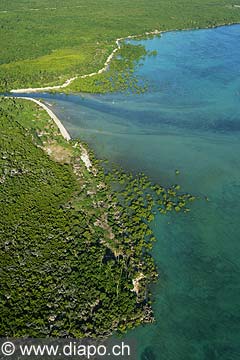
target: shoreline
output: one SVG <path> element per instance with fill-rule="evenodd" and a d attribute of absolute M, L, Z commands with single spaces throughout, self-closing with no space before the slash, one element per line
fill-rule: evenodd
<path fill-rule="evenodd" d="M 127 321 L 125 317 L 126 310 L 124 308 L 123 317 L 123 322 L 113 320 L 106 330 L 104 326 L 101 334 L 101 325 L 99 328 L 100 337 L 105 338 L 111 335 L 118 330 L 124 331 L 131 327 L 135 327 L 141 324 L 154 322 L 154 318 L 149 295 L 147 290 L 150 284 L 154 282 L 157 277 L 157 274 L 152 262 L 149 257 L 143 258 L 140 250 L 145 247 L 140 240 L 139 244 L 139 254 L 135 249 L 133 245 L 131 247 L 123 241 L 122 231 L 120 231 L 123 226 L 122 220 L 116 207 L 116 199 L 113 197 L 114 193 L 109 186 L 110 180 L 103 178 L 104 172 L 98 171 L 102 167 L 98 167 L 97 163 L 90 159 L 87 148 L 78 141 L 68 143 L 67 147 L 77 148 L 77 154 L 74 150 L 70 155 L 71 157 L 69 163 L 79 185 L 79 192 L 74 185 L 72 194 L 76 195 L 76 197 L 67 194 L 66 204 L 74 204 L 65 207 L 77 210 L 73 215 L 76 222 L 76 214 L 87 214 L 90 208 L 89 217 L 91 220 L 92 212 L 96 210 L 96 214 L 93 218 L 93 226 L 88 228 L 90 221 L 86 223 L 85 228 L 90 234 L 94 233 L 92 229 L 102 229 L 100 234 L 99 249 L 103 248 L 103 252 L 99 254 L 105 254 L 105 248 L 109 249 L 115 254 L 117 266 L 119 263 L 118 256 L 125 252 L 125 247 L 131 250 L 132 261 L 128 263 L 129 274 L 132 280 L 133 291 L 129 286 L 123 287 L 126 294 L 131 296 L 131 300 L 134 307 L 129 310 L 130 312 Z M 5 96 L 4 99 L 21 99 L 31 101 L 35 103 L 46 111 L 50 117 L 56 124 L 61 131 L 61 135 L 65 138 L 66 134 L 64 134 L 60 125 L 61 123 L 55 114 L 44 104 L 40 101 L 30 97 L 18 96 L 20 97 L 10 96 Z M 108 212 L 111 208 L 111 213 L 120 229 L 113 232 L 111 225 L 108 221 Z M 46 134 L 51 137 L 45 143 L 39 146 L 44 151 L 50 156 L 47 145 L 51 143 L 52 132 Z M 49 330 L 49 321 L 54 322 L 57 317 L 50 312 L 50 316 L 45 320 Z M 65 147 L 58 135 L 55 142 L 64 148 Z M 32 134 L 27 131 L 29 128 L 27 125 L 26 132 L 28 139 L 32 141 Z M 35 118 L 36 109 L 28 109 Z M 142 240 L 149 234 L 141 231 Z M 85 166 L 87 171 L 91 173 L 91 176 L 88 176 L 83 165 L 82 167 L 81 160 Z M 34 169 L 36 165 L 35 161 L 29 162 Z M 44 126 L 48 125 L 49 120 L 45 119 L 45 124 L 41 130 L 44 130 Z M 138 185 L 134 184 L 134 189 L 137 185 L 140 188 L 142 184 L 140 180 Z M 86 237 L 87 248 L 89 245 L 89 237 Z M 125 226 L 133 228 L 132 224 L 128 225 L 127 220 Z M 129 284 L 129 278 L 127 275 L 125 283 Z M 137 221 L 135 225 L 137 230 L 140 226 Z M 65 186 L 65 182 L 67 178 L 63 177 L 63 186 Z M 66 217 L 67 224 L 71 224 L 68 217 Z M 118 298 L 118 294 L 114 290 L 113 294 Z M 121 174 L 116 175 L 119 182 Z M 117 181 L 113 173 L 112 180 Z M 70 252 L 74 260 L 75 253 Z M 89 312 L 92 316 L 92 305 Z M 81 205 L 81 211 L 79 211 L 79 201 Z M 149 216 L 147 212 L 145 216 L 147 220 Z M 95 246 L 95 241 L 93 236 L 93 246 Z M 143 273 L 143 263 L 146 267 Z M 37 136 L 41 136 L 41 133 L 37 132 Z M 11 144 L 7 142 L 7 143 L 11 150 Z M 59 205 L 57 208 L 63 213 Z M 25 147 L 20 146 L 24 152 Z M 33 145 L 38 146 L 38 145 L 33 141 Z M 103 288 L 103 293 L 108 294 Z M 126 215 L 129 207 L 126 207 Z M 149 240 L 146 240 L 146 244 L 149 244 Z M 57 161 L 53 156 L 52 160 Z M 62 262 L 65 264 L 65 257 Z M 117 276 L 119 276 L 119 272 L 116 272 Z M 130 295 L 134 291 L 134 296 Z M 50 209 L 52 204 L 49 202 Z M 61 252 L 60 248 L 60 255 L 62 260 Z M 102 266 L 102 257 L 100 263 Z M 78 196 L 82 193 L 81 198 Z M 133 241 L 134 245 L 134 239 L 129 238 Z M 9 110 L 11 114 L 11 106 Z M 128 194 L 132 194 L 131 190 Z M 120 246 L 122 240 L 122 248 Z M 128 181 L 131 181 L 131 176 Z M 136 198 L 134 193 L 133 198 Z M 94 256 L 93 261 L 96 261 Z M 54 136 L 56 135 L 54 130 Z M 76 202 L 72 201 L 76 199 Z M 61 269 L 65 269 L 63 266 Z"/>
<path fill-rule="evenodd" d="M 63 88 L 65 88 L 69 85 L 75 80 L 79 78 L 83 78 L 82 79 L 100 74 L 106 71 L 111 61 L 115 54 L 121 47 L 121 46 L 120 42 L 124 40 L 141 37 L 145 36 L 156 35 L 160 34 L 163 32 L 158 30 L 155 30 L 151 32 L 147 32 L 141 35 L 131 35 L 126 37 L 118 38 L 117 38 L 115 42 L 117 46 L 108 57 L 104 64 L 103 68 L 102 68 L 96 72 L 95 72 L 88 74 L 77 76 L 74 77 L 67 80 L 66 80 L 64 84 L 60 85 L 45 87 L 35 88 L 17 89 L 13 89 L 9 92 L 12 93 L 27 93 L 38 92 L 56 90 Z"/>
<path fill-rule="evenodd" d="M 188 31 L 214 29 L 219 27 L 237 25 L 240 23 L 224 23 L 226 24 L 221 24 L 213 26 L 202 28 L 197 27 L 195 28 L 176 29 L 168 30 L 155 30 L 150 32 L 146 32 L 142 34 L 135 35 L 131 35 L 124 37 L 117 38 L 115 42 L 117 46 L 108 57 L 104 64 L 103 68 L 95 72 L 88 74 L 77 76 L 71 78 L 66 80 L 62 85 L 58 85 L 43 87 L 36 88 L 14 89 L 10 90 L 10 93 L 18 93 L 16 94 L 26 93 L 43 92 L 47 91 L 58 90 L 66 87 L 71 84 L 74 80 L 83 78 L 91 77 L 102 73 L 106 71 L 111 61 L 115 54 L 121 47 L 120 42 L 128 39 L 132 39 L 143 38 L 146 36 L 151 36 L 163 34 L 168 32 L 181 31 Z"/>
<path fill-rule="evenodd" d="M 46 111 L 49 116 L 54 122 L 59 130 L 62 136 L 66 141 L 70 141 L 72 139 L 69 133 L 61 121 L 49 107 L 45 104 L 39 100 L 29 97 L 19 96 L 13 97 L 15 96 L 4 96 L 7 98 L 18 99 L 22 99 L 34 102 L 36 104 Z M 81 159 L 89 173 L 93 171 L 95 174 L 95 168 L 94 168 L 90 159 L 89 154 L 86 148 L 80 143 L 80 147 L 82 152 Z"/>
<path fill-rule="evenodd" d="M 50 117 L 54 122 L 55 123 L 64 139 L 68 141 L 71 140 L 71 137 L 69 133 L 62 123 L 60 119 L 55 115 L 53 111 L 48 108 L 44 103 L 39 100 L 29 97 L 25 97 L 21 96 L 17 97 L 11 96 L 6 96 L 6 98 L 21 99 L 32 101 L 45 110 Z"/>

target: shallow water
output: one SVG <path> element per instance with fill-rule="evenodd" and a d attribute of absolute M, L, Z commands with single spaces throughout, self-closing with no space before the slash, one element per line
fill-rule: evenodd
<path fill-rule="evenodd" d="M 86 96 L 40 95 L 48 100 L 72 135 L 80 137 L 89 143 L 95 150 L 98 156 L 110 159 L 133 171 L 143 170 L 155 181 L 165 184 L 179 183 L 183 190 L 202 196 L 203 200 L 197 201 L 193 206 L 190 214 L 160 216 L 153 226 L 158 240 L 153 252 L 160 274 L 160 280 L 153 288 L 156 323 L 138 328 L 127 335 L 138 339 L 139 359 L 180 360 L 221 360 L 240 359 L 240 226 L 240 126 L 240 26 L 236 25 L 208 30 L 189 31 L 165 33 L 162 37 L 140 42 L 148 49 L 158 51 L 157 56 L 147 57 L 135 72 L 149 81 L 149 90 L 143 95 L 114 94 L 101 96 Z M 180 170 L 180 176 L 175 176 L 175 168 Z M 205 195 L 209 198 L 208 202 L 204 200 Z"/>

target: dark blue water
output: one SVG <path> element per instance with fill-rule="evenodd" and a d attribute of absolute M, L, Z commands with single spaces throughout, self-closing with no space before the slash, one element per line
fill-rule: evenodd
<path fill-rule="evenodd" d="M 157 50 L 159 55 L 147 57 L 135 73 L 149 81 L 149 90 L 143 95 L 112 94 L 101 96 L 46 96 L 72 135 L 81 137 L 94 148 L 98 156 L 110 159 L 133 171 L 143 170 L 155 181 L 165 184 L 180 183 L 182 189 L 207 198 L 211 201 L 200 200 L 195 203 L 190 214 L 159 216 L 154 225 L 154 230 L 158 240 L 153 252 L 160 274 L 159 282 L 153 288 L 156 324 L 137 328 L 127 336 L 137 338 L 139 345 L 139 359 L 179 360 L 223 360 L 240 359 L 240 150 L 240 25 L 214 29 L 165 33 L 162 37 L 140 42 L 149 50 Z M 180 176 L 175 176 L 175 169 L 180 169 Z"/>

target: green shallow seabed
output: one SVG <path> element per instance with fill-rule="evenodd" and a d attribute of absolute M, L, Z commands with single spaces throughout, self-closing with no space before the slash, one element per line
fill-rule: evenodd
<path fill-rule="evenodd" d="M 147 57 L 142 66 L 137 69 L 135 75 L 148 79 L 149 89 L 145 94 L 137 95 L 112 94 L 101 96 L 79 96 L 42 95 L 53 107 L 73 136 L 79 136 L 93 147 L 100 158 L 105 157 L 118 163 L 128 170 L 145 172 L 155 181 L 165 184 L 179 183 L 185 191 L 201 196 L 201 200 L 194 203 L 190 214 L 159 216 L 153 226 L 157 241 L 153 251 L 160 275 L 160 281 L 153 286 L 155 319 L 155 324 L 138 328 L 127 335 L 138 340 L 139 359 L 176 360 L 225 360 L 238 359 L 240 354 L 240 337 L 239 320 L 240 286 L 239 282 L 240 268 L 239 216 L 240 212 L 239 198 L 240 194 L 240 71 L 239 56 L 240 25 L 207 30 L 166 33 L 160 38 L 130 43 L 144 44 L 149 51 L 158 50 L 157 56 Z M 176 176 L 175 169 L 180 169 L 180 174 Z"/>

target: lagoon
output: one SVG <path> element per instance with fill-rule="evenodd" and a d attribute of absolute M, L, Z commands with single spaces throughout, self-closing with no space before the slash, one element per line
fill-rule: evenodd
<path fill-rule="evenodd" d="M 166 185 L 179 183 L 184 191 L 200 196 L 201 200 L 195 202 L 189 214 L 171 214 L 158 216 L 152 227 L 157 238 L 153 253 L 160 275 L 158 283 L 153 286 L 153 306 L 156 320 L 155 324 L 137 328 L 126 336 L 138 339 L 138 359 L 177 360 L 223 360 L 240 359 L 240 281 L 240 202 L 240 29 L 239 25 L 204 30 L 170 32 L 148 40 L 131 40 L 131 43 L 142 44 L 150 51 L 157 50 L 157 56 L 149 56 L 135 69 L 135 74 L 148 82 L 148 91 L 143 94 L 72 95 L 28 94 L 33 97 L 41 97 L 51 104 L 54 111 L 60 118 L 72 136 L 79 137 L 90 145 L 100 158 L 106 158 L 133 172 L 144 171 L 153 181 Z M 176 176 L 175 169 L 180 169 L 180 174 Z"/>

